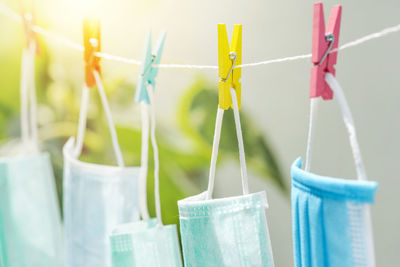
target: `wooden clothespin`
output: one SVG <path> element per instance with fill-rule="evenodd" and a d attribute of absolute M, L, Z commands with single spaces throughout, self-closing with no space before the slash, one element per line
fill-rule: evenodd
<path fill-rule="evenodd" d="M 28 12 L 22 0 L 18 1 L 20 7 L 20 11 L 23 24 L 26 37 L 27 48 L 28 47 L 34 42 L 35 46 L 36 54 L 39 55 L 40 53 L 38 38 L 37 34 L 33 31 L 33 27 L 35 23 L 35 13 L 34 4 L 33 0 L 29 1 L 30 3 L 30 7 Z"/>
<path fill-rule="evenodd" d="M 327 29 L 325 32 L 325 24 L 323 8 L 323 4 L 320 2 L 314 4 L 313 30 L 312 45 L 312 61 L 314 64 L 311 71 L 310 98 L 322 97 L 325 100 L 329 100 L 333 98 L 333 92 L 325 80 L 325 74 L 328 72 L 335 76 L 335 70 L 334 66 L 337 61 L 337 51 L 334 51 L 338 48 L 342 9 L 342 5 L 335 5 L 332 9 Z"/>
<path fill-rule="evenodd" d="M 94 78 L 93 72 L 96 71 L 101 75 L 100 57 L 96 56 L 95 53 L 101 51 L 101 33 L 100 20 L 91 18 L 86 18 L 83 22 L 83 29 L 84 49 L 85 71 L 85 80 L 87 87 L 91 88 L 96 85 L 95 76 Z"/>
<path fill-rule="evenodd" d="M 234 67 L 242 64 L 242 25 L 234 25 L 233 35 L 231 45 L 229 44 L 227 32 L 225 24 L 218 24 L 218 52 L 219 74 L 220 81 L 219 82 L 219 108 L 226 110 L 233 106 L 230 91 L 230 87 L 235 89 L 238 100 L 239 110 L 241 106 L 241 68 L 234 68 Z"/>
<path fill-rule="evenodd" d="M 158 39 L 157 44 L 152 51 L 152 43 L 151 30 L 148 30 L 147 37 L 145 43 L 145 50 L 142 61 L 141 69 L 136 90 L 135 95 L 135 101 L 140 102 L 145 101 L 148 105 L 150 102 L 149 97 L 147 91 L 147 84 L 151 84 L 153 89 L 155 88 L 155 79 L 158 73 L 158 68 L 157 66 L 160 62 L 163 48 L 165 41 L 166 35 L 166 31 L 161 32 Z"/>

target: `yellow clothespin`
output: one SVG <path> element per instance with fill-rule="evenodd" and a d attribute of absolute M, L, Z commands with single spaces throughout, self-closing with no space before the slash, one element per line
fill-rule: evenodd
<path fill-rule="evenodd" d="M 219 107 L 226 110 L 233 106 L 230 91 L 230 87 L 235 89 L 238 101 L 238 106 L 240 110 L 241 104 L 241 68 L 234 68 L 234 66 L 241 65 L 242 61 L 242 25 L 234 25 L 233 35 L 232 39 L 231 46 L 229 44 L 227 32 L 225 24 L 218 24 L 218 52 L 219 74 L 220 79 L 219 84 Z"/>
<path fill-rule="evenodd" d="M 91 18 L 86 18 L 83 22 L 84 49 L 85 71 L 85 80 L 87 87 L 91 88 L 96 85 L 96 83 L 93 73 L 96 70 L 101 76 L 100 58 L 94 54 L 101 51 L 101 35 L 100 20 Z"/>

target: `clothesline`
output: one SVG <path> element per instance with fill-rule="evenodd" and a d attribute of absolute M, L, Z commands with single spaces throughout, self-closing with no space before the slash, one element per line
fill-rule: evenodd
<path fill-rule="evenodd" d="M 333 52 L 343 50 L 352 47 L 357 46 L 363 43 L 389 35 L 400 31 L 400 24 L 394 25 L 396 26 L 389 27 L 377 32 L 369 34 L 365 36 L 344 44 L 337 49 L 331 51 Z M 37 25 L 33 25 L 32 30 L 38 34 L 44 36 L 44 37 L 79 51 L 85 51 L 83 46 L 68 39 L 58 34 L 43 28 Z M 302 55 L 292 56 L 268 60 L 252 63 L 248 63 L 236 66 L 233 68 L 245 68 L 290 61 L 311 58 L 311 54 L 304 54 Z M 113 61 L 136 65 L 141 65 L 141 60 L 132 59 L 97 51 L 96 56 Z M 218 66 L 210 65 L 200 65 L 178 64 L 159 64 L 158 67 L 161 68 L 190 69 L 218 69 Z M 3 3 L 0 3 L 0 14 L 2 14 L 17 22 L 22 23 L 22 19 L 21 16 Z"/>

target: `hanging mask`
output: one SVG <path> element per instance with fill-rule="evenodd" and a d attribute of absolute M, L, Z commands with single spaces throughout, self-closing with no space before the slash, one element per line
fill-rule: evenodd
<path fill-rule="evenodd" d="M 145 85 L 137 88 L 137 92 L 145 89 L 149 99 L 149 105 L 141 100 L 142 124 L 142 141 L 141 162 L 140 189 L 139 198 L 142 221 L 134 222 L 116 227 L 111 238 L 112 267 L 138 267 L 142 266 L 151 267 L 161 267 L 165 266 L 172 267 L 181 267 L 182 263 L 179 242 L 176 225 L 163 225 L 161 217 L 161 207 L 159 191 L 159 162 L 158 149 L 155 136 L 155 114 L 153 88 L 148 88 L 145 80 Z M 147 208 L 146 186 L 149 142 L 149 108 L 150 106 L 151 130 L 150 135 L 152 143 L 154 156 L 154 173 L 156 218 L 150 218 Z M 143 69 L 144 79 L 147 79 L 146 73 L 152 76 L 153 70 L 150 66 L 150 70 Z M 160 39 L 162 43 L 165 34 L 162 34 Z"/>
<path fill-rule="evenodd" d="M 243 190 L 243 195 L 239 196 L 220 199 L 212 199 L 215 171 L 223 115 L 224 109 L 218 108 L 215 131 L 208 190 L 199 195 L 187 198 L 178 202 L 180 221 L 180 227 L 185 266 L 274 266 L 272 252 L 265 211 L 267 207 L 267 201 L 265 192 L 248 194 L 248 181 L 244 153 L 238 106 L 235 90 L 231 88 L 230 91 L 232 98 L 239 148 Z"/>
<path fill-rule="evenodd" d="M 291 167 L 292 184 L 292 208 L 294 251 L 295 267 L 309 267 L 330 266 L 353 267 L 361 266 L 370 267 L 375 266 L 372 230 L 369 205 L 373 203 L 377 186 L 376 182 L 367 181 L 365 171 L 356 137 L 354 123 L 349 108 L 342 90 L 332 75 L 328 73 L 326 77 L 326 81 L 334 92 L 339 104 L 349 135 L 358 176 L 358 181 L 320 176 L 309 172 L 315 115 L 318 99 L 313 98 L 311 103 L 310 128 L 307 149 L 306 165 L 305 170 L 301 169 L 302 161 L 298 158 Z"/>
<path fill-rule="evenodd" d="M 47 267 L 62 266 L 62 229 L 58 201 L 49 154 L 40 152 L 37 138 L 36 107 L 34 72 L 35 43 L 31 42 L 29 47 L 22 54 L 21 81 L 21 141 L 11 142 L 1 148 L 0 167 L 0 266 L 9 267 L 17 267 L 40 266 Z"/>
<path fill-rule="evenodd" d="M 90 88 L 84 87 L 83 91 L 78 130 L 77 140 L 70 138 L 63 148 L 64 158 L 64 214 L 66 246 L 66 262 L 68 267 L 106 267 L 111 266 L 109 253 L 110 249 L 109 236 L 114 228 L 120 224 L 138 220 L 139 216 L 137 196 L 137 185 L 139 173 L 139 167 L 124 167 L 122 156 L 118 142 L 115 128 L 112 121 L 109 107 L 99 74 L 94 71 L 94 75 L 105 112 L 112 139 L 113 147 L 117 160 L 118 166 L 107 166 L 83 162 L 78 159 L 81 152 L 84 136 Z"/>

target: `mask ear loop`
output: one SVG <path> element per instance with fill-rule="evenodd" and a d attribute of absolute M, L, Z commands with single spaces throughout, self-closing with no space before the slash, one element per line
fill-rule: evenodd
<path fill-rule="evenodd" d="M 30 98 L 30 122 L 31 140 L 34 146 L 34 150 L 37 152 L 39 149 L 38 141 L 37 110 L 36 88 L 35 83 L 35 62 L 36 50 L 36 46 L 35 42 L 31 42 L 29 47 L 30 51 L 30 82 L 29 80 L 30 84 L 29 90 Z"/>
<path fill-rule="evenodd" d="M 21 65 L 21 81 L 20 87 L 21 109 L 21 138 L 23 143 L 25 147 L 30 148 L 35 152 L 39 151 L 38 145 L 37 122 L 37 106 L 35 85 L 35 81 L 34 77 L 35 73 L 35 58 L 36 46 L 34 42 L 31 42 L 28 47 L 23 51 Z"/>
<path fill-rule="evenodd" d="M 148 210 L 147 201 L 147 184 L 148 162 L 149 140 L 149 106 L 146 102 L 141 102 L 141 118 L 142 122 L 141 151 L 141 163 L 139 181 L 139 201 L 140 213 L 143 220 L 147 220 L 150 218 Z"/>
<path fill-rule="evenodd" d="M 238 104 L 236 92 L 233 88 L 230 88 L 230 91 L 232 99 L 234 116 L 236 131 L 237 138 L 238 140 L 239 156 L 241 171 L 242 185 L 243 195 L 247 195 L 249 192 L 248 185 L 247 166 L 246 168 L 245 154 L 242 134 Z M 217 161 L 221 132 L 224 110 L 218 107 L 213 144 L 211 159 L 209 175 L 209 180 L 206 199 L 208 200 L 212 198 L 215 180 L 216 165 Z"/>
<path fill-rule="evenodd" d="M 120 167 L 124 167 L 124 163 L 120 147 L 119 145 L 115 127 L 113 122 L 111 113 L 110 109 L 105 92 L 99 73 L 96 71 L 93 72 L 98 90 L 102 104 L 106 117 L 111 136 L 114 153 L 116 157 L 117 165 Z M 86 86 L 84 86 L 82 94 L 81 104 L 81 108 L 79 117 L 78 134 L 76 144 L 74 150 L 74 155 L 77 159 L 79 157 L 82 150 L 84 136 L 85 132 L 87 116 L 87 112 L 89 99 L 89 88 Z"/>
<path fill-rule="evenodd" d="M 331 88 L 335 94 L 342 113 L 343 119 L 348 132 L 349 136 L 350 143 L 356 167 L 358 180 L 361 181 L 366 181 L 367 177 L 361 154 L 359 145 L 356 134 L 355 126 L 351 112 L 342 88 L 332 74 L 328 73 L 325 76 L 325 80 Z M 364 221 L 367 246 L 368 250 L 366 254 L 368 258 L 369 266 L 374 267 L 375 265 L 375 258 L 373 236 L 372 223 L 370 209 L 370 205 L 363 205 L 364 212 L 363 216 Z"/>
<path fill-rule="evenodd" d="M 154 97 L 153 88 L 148 87 L 146 88 L 150 101 L 150 120 L 151 124 L 150 137 L 153 149 L 154 165 L 154 186 L 155 204 L 158 226 L 163 226 L 162 220 L 161 207 L 160 199 L 159 184 L 159 155 L 158 148 L 156 140 L 155 132 L 156 128 L 155 119 L 155 101 Z"/>

